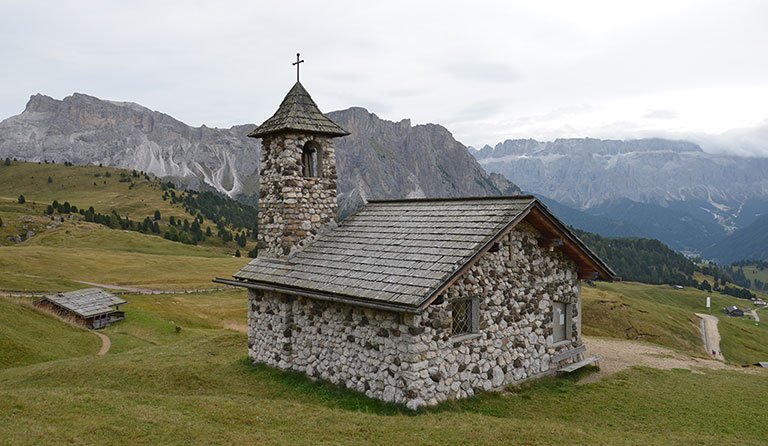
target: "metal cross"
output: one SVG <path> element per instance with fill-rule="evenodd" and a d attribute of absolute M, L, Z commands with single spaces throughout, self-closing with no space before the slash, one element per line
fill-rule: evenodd
<path fill-rule="evenodd" d="M 299 73 L 300 63 L 304 63 L 304 60 L 300 60 L 300 53 L 297 53 L 296 55 L 297 57 L 297 61 L 291 64 L 294 65 L 295 65 L 297 70 L 297 82 L 299 82 Z"/>

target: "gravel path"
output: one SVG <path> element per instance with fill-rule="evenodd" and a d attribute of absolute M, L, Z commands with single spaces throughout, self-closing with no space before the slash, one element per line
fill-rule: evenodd
<path fill-rule="evenodd" d="M 97 354 L 98 356 L 102 356 L 104 355 L 110 350 L 111 346 L 111 341 L 109 337 L 101 333 L 94 331 L 93 332 L 94 334 L 98 336 L 101 340 L 102 341 L 102 345 L 100 350 Z"/>
<path fill-rule="evenodd" d="M 75 282 L 107 289 L 122 291 L 139 294 L 179 294 L 203 292 L 217 291 L 221 291 L 223 288 L 212 288 L 190 289 L 153 289 L 114 285 L 77 280 L 72 280 Z"/>
<path fill-rule="evenodd" d="M 583 383 L 596 382 L 605 377 L 629 368 L 633 366 L 642 366 L 660 369 L 672 369 L 676 368 L 692 370 L 696 368 L 743 370 L 742 368 L 728 365 L 718 361 L 695 358 L 658 346 L 650 345 L 632 341 L 584 337 L 584 342 L 587 347 L 587 355 L 600 355 L 600 371 L 591 375 L 580 381 Z"/>
<path fill-rule="evenodd" d="M 719 361 L 723 361 L 725 360 L 720 350 L 720 343 L 721 337 L 717 325 L 720 321 L 717 317 L 707 314 L 696 313 L 696 315 L 702 319 L 704 324 L 705 346 L 708 354 Z M 714 351 L 714 355 L 711 353 Z"/>

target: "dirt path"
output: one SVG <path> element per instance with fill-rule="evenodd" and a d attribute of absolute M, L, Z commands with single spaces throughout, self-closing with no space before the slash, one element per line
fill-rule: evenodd
<path fill-rule="evenodd" d="M 720 320 L 716 317 L 708 314 L 694 313 L 703 320 L 703 324 L 704 328 L 703 332 L 705 338 L 704 340 L 706 352 L 710 355 L 715 359 L 721 361 L 725 360 L 720 350 L 720 343 L 721 337 L 717 325 Z M 711 353 L 714 351 L 714 355 Z"/>
<path fill-rule="evenodd" d="M 584 337 L 584 342 L 587 347 L 587 354 L 600 356 L 600 371 L 588 376 L 580 382 L 585 383 L 596 382 L 605 377 L 629 368 L 633 366 L 642 366 L 660 369 L 672 369 L 676 368 L 692 370 L 696 368 L 743 370 L 743 368 L 727 365 L 718 361 L 694 358 L 659 346 L 650 345 L 632 341 Z"/>
<path fill-rule="evenodd" d="M 109 337 L 101 333 L 94 331 L 93 332 L 94 334 L 98 336 L 101 340 L 102 341 L 102 345 L 100 350 L 97 354 L 98 356 L 102 356 L 104 355 L 110 350 L 111 346 L 111 341 Z"/>
<path fill-rule="evenodd" d="M 75 282 L 107 289 L 123 291 L 139 294 L 180 294 L 201 292 L 220 291 L 224 288 L 213 288 L 191 289 L 153 289 L 114 285 L 77 280 L 72 280 Z"/>
<path fill-rule="evenodd" d="M 758 311 L 754 309 L 750 311 L 752 312 L 751 313 L 755 321 L 755 322 L 759 322 L 760 320 L 759 316 L 757 312 Z"/>

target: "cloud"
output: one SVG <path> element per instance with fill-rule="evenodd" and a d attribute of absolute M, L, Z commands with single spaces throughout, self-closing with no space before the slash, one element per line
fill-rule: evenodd
<path fill-rule="evenodd" d="M 652 110 L 641 117 L 647 119 L 658 120 L 675 119 L 679 117 L 679 114 L 671 110 L 661 109 L 655 109 L 657 110 Z"/>
<path fill-rule="evenodd" d="M 465 81 L 471 81 L 481 83 L 491 83 L 504 84 L 517 83 L 523 79 L 523 75 L 517 68 L 506 64 L 474 58 L 464 58 L 458 57 L 459 60 L 441 64 L 441 71 L 459 79 Z"/>

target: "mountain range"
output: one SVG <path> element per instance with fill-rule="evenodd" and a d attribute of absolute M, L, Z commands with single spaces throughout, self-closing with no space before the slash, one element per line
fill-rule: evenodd
<path fill-rule="evenodd" d="M 246 124 L 225 129 L 189 126 L 170 116 L 133 103 L 108 101 L 83 94 L 76 93 L 61 100 L 38 94 L 31 97 L 22 113 L 0 122 L 0 156 L 29 161 L 51 160 L 79 164 L 101 164 L 145 171 L 187 187 L 200 190 L 210 189 L 255 205 L 258 193 L 261 141 L 245 137 L 256 125 Z M 445 127 L 433 124 L 412 126 L 408 120 L 397 122 L 386 121 L 362 108 L 351 108 L 327 114 L 350 132 L 349 136 L 336 140 L 340 211 L 344 216 L 367 200 L 409 197 L 445 197 L 502 194 L 520 190 L 500 175 L 488 175 L 462 144 L 456 141 Z"/>
<path fill-rule="evenodd" d="M 695 143 L 662 139 L 610 140 L 579 138 L 542 142 L 530 139 L 509 140 L 472 152 L 487 171 L 500 173 L 514 180 L 522 189 L 550 199 L 551 206 L 562 206 L 560 214 L 566 221 L 601 235 L 657 238 L 675 249 L 708 256 L 723 256 L 722 244 L 731 244 L 733 240 L 729 235 L 758 222 L 759 216 L 768 214 L 768 158 L 736 156 L 706 153 Z"/>
<path fill-rule="evenodd" d="M 659 239 L 677 250 L 727 262 L 744 258 L 768 259 L 761 234 L 768 233 L 768 190 L 768 159 L 709 154 L 692 142 L 657 139 L 628 140 L 560 139 L 550 142 L 510 140 L 474 151 L 455 140 L 447 128 L 435 124 L 413 125 L 406 119 L 396 122 L 384 120 L 360 107 L 326 113 L 351 134 L 336 140 L 340 217 L 346 216 L 368 200 L 413 197 L 445 197 L 514 194 L 524 191 L 538 195 L 563 221 L 575 227 L 609 237 L 642 237 Z M 39 94 L 32 96 L 22 113 L 0 122 L 0 156 L 30 161 L 49 160 L 79 164 L 101 164 L 145 171 L 189 188 L 215 191 L 257 206 L 261 142 L 245 137 L 256 125 L 246 124 L 226 128 L 192 127 L 168 115 L 133 103 L 109 101 L 77 93 L 60 100 Z"/>

